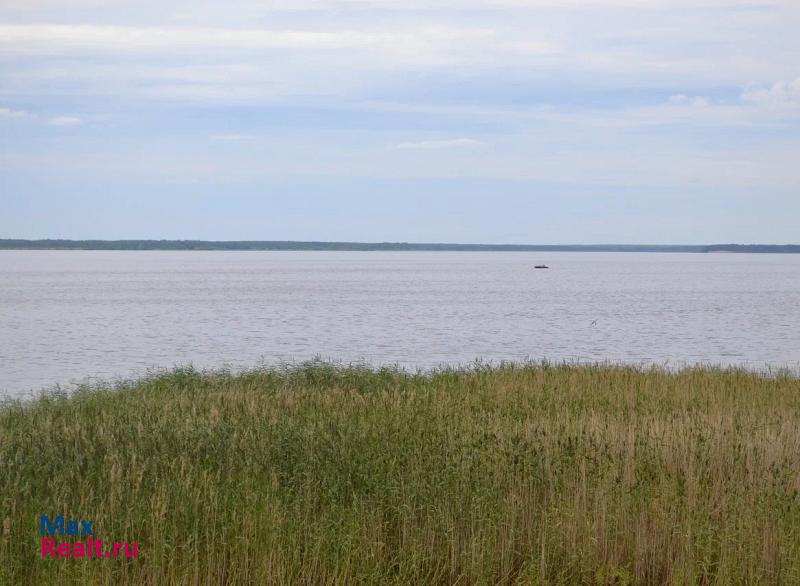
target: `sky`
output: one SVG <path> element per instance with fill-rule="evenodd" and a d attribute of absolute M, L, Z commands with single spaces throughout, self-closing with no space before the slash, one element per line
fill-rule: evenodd
<path fill-rule="evenodd" d="M 135 0 L 0 0 L 0 238 L 124 238 L 391 241 L 493 243 L 800 243 L 800 0 Z"/>

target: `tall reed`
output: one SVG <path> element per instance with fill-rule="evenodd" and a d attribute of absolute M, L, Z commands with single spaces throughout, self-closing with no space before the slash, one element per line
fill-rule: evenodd
<path fill-rule="evenodd" d="M 33 401 L 6 403 L 0 410 L 0 584 L 14 584 L 800 584 L 800 380 L 788 374 L 762 375 L 743 371 L 696 368 L 675 372 L 616 366 L 508 365 L 419 373 L 313 363 L 297 367 L 235 374 L 184 369 L 106 388 L 85 388 L 69 395 L 48 393 Z M 95 534 L 105 541 L 138 542 L 139 559 L 40 559 L 39 517 L 44 514 L 94 520 Z"/>

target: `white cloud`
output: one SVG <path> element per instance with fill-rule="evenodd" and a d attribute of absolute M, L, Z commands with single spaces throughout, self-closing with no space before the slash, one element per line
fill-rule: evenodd
<path fill-rule="evenodd" d="M 761 106 L 782 108 L 789 107 L 800 107 L 800 77 L 792 81 L 781 81 L 774 83 L 770 88 L 753 88 L 749 89 L 742 94 L 742 99 L 747 102 Z"/>
<path fill-rule="evenodd" d="M 517 41 L 515 42 L 508 42 L 501 45 L 502 48 L 509 52 L 524 55 L 552 55 L 561 53 L 563 48 L 560 44 L 549 41 Z"/>
<path fill-rule="evenodd" d="M 759 31 L 776 29 L 776 35 L 759 35 L 757 40 L 733 15 L 728 20 L 708 10 L 690 18 L 682 11 L 666 8 L 656 24 L 649 11 L 628 10 L 623 23 L 612 20 L 598 28 L 596 6 L 605 2 L 644 6 L 661 3 L 642 0 L 518 0 L 521 8 L 566 2 L 571 11 L 565 16 L 550 10 L 538 13 L 506 9 L 474 14 L 458 10 L 457 0 L 432 0 L 443 8 L 434 12 L 421 0 L 374 3 L 375 6 L 406 8 L 395 16 L 346 10 L 363 5 L 358 2 L 309 2 L 320 14 L 293 13 L 274 20 L 241 17 L 251 10 L 272 9 L 257 2 L 235 2 L 228 18 L 218 13 L 217 26 L 170 25 L 170 20 L 156 16 L 118 21 L 144 23 L 133 26 L 78 24 L 0 24 L 0 51 L 19 54 L 0 76 L 0 98 L 11 90 L 29 95 L 61 93 L 94 95 L 108 93 L 133 98 L 238 102 L 280 96 L 316 96 L 347 95 L 359 98 L 386 92 L 385 88 L 416 84 L 411 68 L 453 67 L 446 75 L 493 84 L 556 85 L 563 79 L 574 89 L 602 86 L 637 89 L 671 89 L 676 81 L 701 93 L 707 87 L 721 88 L 796 76 L 797 68 L 789 56 L 797 42 L 782 39 L 778 11 L 757 11 Z M 258 29 L 244 22 L 274 22 L 275 29 Z M 463 0 L 471 6 L 495 4 L 498 0 Z M 740 48 L 734 56 L 721 48 L 733 44 Z M 334 18 L 326 11 L 335 6 L 342 10 Z M 172 5 L 168 13 L 174 14 L 182 5 Z M 203 9 L 214 9 L 213 4 L 201 2 Z M 237 86 L 228 94 L 223 86 Z M 46 82 L 56 78 L 58 87 Z M 719 26 L 709 26 L 713 17 Z"/>
<path fill-rule="evenodd" d="M 0 118 L 21 118 L 27 116 L 27 112 L 19 110 L 15 110 L 8 108 L 2 107 L 0 110 Z"/>
<path fill-rule="evenodd" d="M 403 149 L 429 149 L 452 148 L 459 148 L 480 146 L 484 144 L 480 141 L 468 138 L 455 138 L 457 139 L 431 140 L 415 142 L 403 142 L 398 144 L 396 148 Z"/>
<path fill-rule="evenodd" d="M 99 148 L 87 139 L 84 152 L 63 153 L 75 158 L 127 148 L 126 133 L 141 120 L 151 122 L 135 129 L 165 146 L 152 160 L 181 161 L 186 176 L 196 171 L 196 155 L 209 156 L 207 168 L 219 174 L 280 173 L 423 175 L 529 177 L 569 182 L 581 175 L 589 182 L 630 182 L 629 159 L 635 158 L 638 183 L 681 185 L 700 177 L 711 184 L 727 173 L 743 173 L 752 158 L 752 182 L 796 183 L 800 168 L 789 160 L 799 152 L 796 137 L 800 83 L 795 56 L 800 48 L 787 11 L 800 8 L 800 0 L 311 0 L 234 0 L 228 4 L 205 0 L 121 0 L 108 9 L 98 0 L 26 0 L 0 7 L 0 53 L 6 56 L 0 75 L 0 102 L 30 111 L 27 119 L 37 124 L 80 125 L 78 117 L 59 116 L 66 104 L 79 104 L 96 122 L 113 99 L 119 134 Z M 238 133 L 241 105 L 249 116 L 273 120 L 288 105 L 286 122 L 270 129 L 270 140 Z M 787 144 L 770 143 L 769 158 L 752 148 L 754 138 L 782 136 Z M 200 104 L 220 109 L 207 119 L 182 113 Z M 138 149 L 124 172 L 142 173 Z M 20 117 L 19 111 L 4 108 L 0 117 Z M 475 139 L 490 136 L 491 149 Z M 20 15 L 35 4 L 45 8 Z M 286 136 L 272 140 L 285 126 Z M 316 110 L 306 120 L 304 109 Z M 98 167 L 92 159 L 87 174 Z"/>
<path fill-rule="evenodd" d="M 176 19 L 193 19 L 198 14 L 219 16 L 229 14 L 233 4 L 238 11 L 246 16 L 288 11 L 300 11 L 341 12 L 349 10 L 379 9 L 394 10 L 440 10 L 444 8 L 471 9 L 482 9 L 495 7 L 529 9 L 558 9 L 625 8 L 644 9 L 668 7 L 710 8 L 767 7 L 796 7 L 796 0 L 237 0 L 231 3 L 220 3 L 216 0 L 116 0 L 114 5 L 120 10 L 132 12 L 137 8 Z M 12 13 L 50 13 L 64 9 L 93 11 L 108 7 L 107 0 L 26 0 L 22 2 L 9 2 L 0 12 Z"/>
<path fill-rule="evenodd" d="M 54 126 L 68 127 L 66 126 L 76 126 L 82 124 L 82 120 L 80 118 L 72 116 L 59 116 L 48 119 L 47 124 Z"/>
<path fill-rule="evenodd" d="M 83 25 L 6 24 L 0 26 L 0 45 L 15 51 L 50 54 L 80 50 L 176 51 L 202 49 L 313 49 L 322 50 L 380 48 L 406 52 L 410 44 L 443 44 L 489 36 L 493 34 L 492 30 L 470 28 L 460 29 L 445 27 L 422 27 L 401 31 L 373 30 L 277 30 L 230 28 L 182 27 L 142 27 Z"/>
<path fill-rule="evenodd" d="M 299 31 L 275 31 L 184 27 L 145 27 L 78 25 L 35 25 L 0 25 L 0 42 L 19 50 L 55 53 L 77 49 L 114 50 L 172 50 L 206 48 L 229 48 L 252 49 L 275 48 L 331 48 L 363 43 L 366 39 L 353 34 Z"/>
<path fill-rule="evenodd" d="M 608 8 L 643 9 L 657 9 L 675 7 L 698 9 L 721 8 L 729 9 L 738 8 L 777 8 L 784 7 L 791 8 L 796 6 L 796 0 L 483 0 L 482 4 L 532 9 L 543 8 L 572 10 L 577 9 Z"/>
<path fill-rule="evenodd" d="M 254 139 L 256 137 L 254 135 L 244 134 L 218 134 L 214 135 L 211 135 L 210 139 L 217 141 L 229 141 L 233 142 L 238 141 L 245 141 Z"/>
<path fill-rule="evenodd" d="M 670 97 L 669 102 L 674 105 L 701 108 L 708 107 L 710 103 L 708 98 L 701 96 L 688 96 L 684 94 L 678 94 Z"/>
<path fill-rule="evenodd" d="M 41 123 L 45 123 L 54 126 L 74 126 L 82 124 L 82 119 L 74 116 L 58 116 L 49 118 L 45 118 L 39 115 L 20 110 L 15 110 L 4 107 L 0 107 L 0 118 L 26 118 Z"/>

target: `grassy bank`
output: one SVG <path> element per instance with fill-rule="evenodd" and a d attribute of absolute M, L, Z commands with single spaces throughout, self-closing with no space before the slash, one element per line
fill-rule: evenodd
<path fill-rule="evenodd" d="M 0 584 L 577 584 L 800 584 L 800 382 L 797 378 L 699 369 L 674 374 L 617 367 L 561 366 L 503 367 L 421 375 L 314 364 L 295 369 L 252 372 L 238 376 L 179 371 L 111 389 L 84 390 L 70 397 L 52 396 L 0 408 Z M 41 514 L 94 520 L 95 535 L 105 541 L 138 542 L 139 559 L 39 559 Z"/>

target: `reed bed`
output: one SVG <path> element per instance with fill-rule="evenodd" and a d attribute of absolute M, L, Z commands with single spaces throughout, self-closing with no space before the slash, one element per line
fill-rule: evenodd
<path fill-rule="evenodd" d="M 420 373 L 312 363 L 297 367 L 266 369 L 237 374 L 182 369 L 104 388 L 85 388 L 69 394 L 49 392 L 32 401 L 5 403 L 0 410 L 0 584 L 443 584 L 621 585 L 736 584 L 800 584 L 800 381 L 790 373 L 767 375 L 735 370 L 689 368 L 679 372 L 608 365 L 502 365 Z M 44 514 L 92 520 L 99 539 L 139 543 L 138 559 L 40 559 L 39 517 Z"/>

